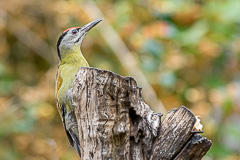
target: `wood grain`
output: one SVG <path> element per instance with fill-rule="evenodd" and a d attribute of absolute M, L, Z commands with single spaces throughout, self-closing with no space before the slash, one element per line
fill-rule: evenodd
<path fill-rule="evenodd" d="M 211 142 L 199 135 L 193 135 L 191 132 L 196 121 L 195 117 L 190 110 L 183 106 L 177 109 L 171 110 L 167 115 L 161 125 L 161 118 L 162 114 L 153 112 L 147 104 L 143 101 L 142 94 L 142 89 L 138 87 L 136 82 L 133 78 L 121 76 L 109 71 L 101 70 L 94 68 L 82 67 L 79 71 L 73 84 L 73 104 L 78 122 L 79 136 L 82 154 L 82 159 L 94 159 L 133 160 L 162 159 L 180 159 L 183 157 L 200 158 L 204 156 L 211 146 Z M 201 145 L 196 144 L 201 142 Z M 199 153 L 194 152 L 197 150 Z"/>

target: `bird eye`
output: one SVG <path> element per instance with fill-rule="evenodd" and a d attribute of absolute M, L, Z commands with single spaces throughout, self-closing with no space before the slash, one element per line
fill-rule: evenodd
<path fill-rule="evenodd" d="M 79 31 L 77 29 L 73 29 L 72 32 L 72 34 L 75 34 Z"/>

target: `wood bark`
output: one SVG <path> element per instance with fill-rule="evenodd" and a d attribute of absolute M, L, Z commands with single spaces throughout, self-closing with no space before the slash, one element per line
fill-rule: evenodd
<path fill-rule="evenodd" d="M 93 68 L 82 67 L 79 71 L 73 84 L 73 105 L 75 109 L 75 113 L 78 123 L 79 137 L 82 155 L 82 159 L 92 160 L 103 160 L 107 159 L 116 160 L 145 160 L 149 159 L 153 160 L 162 159 L 166 160 L 195 159 L 201 159 L 209 149 L 211 145 L 211 141 L 201 135 L 192 133 L 193 127 L 196 121 L 195 117 L 190 110 L 183 106 L 177 109 L 172 109 L 161 124 L 161 113 L 156 113 L 143 101 L 142 94 L 142 89 L 138 87 L 136 81 L 130 77 L 123 77 L 112 72 Z"/>

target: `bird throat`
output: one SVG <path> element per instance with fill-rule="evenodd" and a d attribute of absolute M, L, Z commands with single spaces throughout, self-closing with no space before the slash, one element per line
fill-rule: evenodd
<path fill-rule="evenodd" d="M 73 64 L 77 63 L 81 66 L 85 66 L 87 67 L 89 66 L 81 51 L 79 45 L 78 48 L 73 49 L 73 48 L 65 50 L 63 50 L 61 54 L 62 56 L 62 58 L 60 62 L 60 66 L 62 64 Z"/>

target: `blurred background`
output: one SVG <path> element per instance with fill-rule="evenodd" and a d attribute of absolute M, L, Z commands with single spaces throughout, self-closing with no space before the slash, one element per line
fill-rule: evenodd
<path fill-rule="evenodd" d="M 109 0 L 87 1 L 27 0 L 0 0 L 0 160 L 70 160 L 78 158 L 77 153 L 68 143 L 60 118 L 56 109 L 54 93 L 55 77 L 58 60 L 56 48 L 56 41 L 63 30 L 73 26 L 81 26 L 95 19 L 104 17 L 104 21 L 97 25 L 86 37 L 82 45 L 82 51 L 92 67 L 109 70 L 125 76 L 133 76 L 137 81 L 139 86 L 143 87 L 144 98 L 153 110 L 165 113 L 169 110 L 184 105 L 193 111 L 196 115 L 200 115 L 204 128 L 204 136 L 212 140 L 213 144 L 210 150 L 204 158 L 206 160 L 236 160 L 240 159 L 240 39 L 240 1 L 234 0 L 222 0 L 221 2 L 212 0 L 135 0 L 123 1 Z"/>

